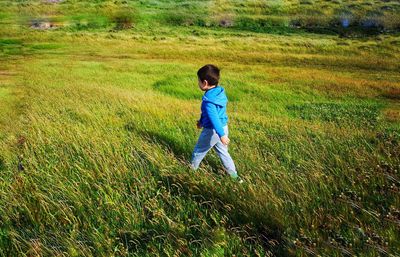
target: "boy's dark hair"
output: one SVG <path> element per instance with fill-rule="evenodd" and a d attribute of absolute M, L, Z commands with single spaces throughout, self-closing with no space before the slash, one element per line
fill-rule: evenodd
<path fill-rule="evenodd" d="M 199 79 L 203 82 L 205 80 L 207 80 L 209 85 L 217 85 L 219 81 L 220 76 L 220 72 L 219 68 L 214 65 L 210 64 L 207 64 L 198 70 L 197 74 Z"/>

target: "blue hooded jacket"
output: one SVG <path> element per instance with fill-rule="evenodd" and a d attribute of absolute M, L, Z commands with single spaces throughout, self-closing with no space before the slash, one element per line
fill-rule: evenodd
<path fill-rule="evenodd" d="M 218 85 L 211 89 L 207 90 L 204 94 L 202 98 L 201 111 L 202 111 L 200 121 L 201 125 L 205 128 L 210 128 L 215 130 L 219 137 L 221 137 L 225 135 L 223 128 L 228 122 L 228 117 L 226 113 L 226 107 L 228 100 L 223 87 Z"/>

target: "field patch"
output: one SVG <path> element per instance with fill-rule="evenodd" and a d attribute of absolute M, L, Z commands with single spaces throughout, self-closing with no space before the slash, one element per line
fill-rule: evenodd
<path fill-rule="evenodd" d="M 4 98 L 9 94 L 9 90 L 6 88 L 0 87 L 0 99 L 4 100 L 2 99 Z"/>
<path fill-rule="evenodd" d="M 233 101 L 231 102 L 243 100 L 249 98 L 261 100 L 265 100 L 267 96 L 260 86 L 256 84 L 247 82 L 245 82 L 242 80 L 231 79 L 227 78 L 229 79 L 225 79 L 221 82 L 221 86 L 225 88 L 229 101 Z"/>
<path fill-rule="evenodd" d="M 63 46 L 62 44 L 48 43 L 36 43 L 31 45 L 30 44 L 30 48 L 34 50 L 52 50 L 62 48 Z"/>
<path fill-rule="evenodd" d="M 195 99 L 201 99 L 202 94 L 197 84 L 196 77 L 194 76 L 170 76 L 163 79 L 156 81 L 153 85 L 154 89 L 167 95 L 173 96 L 177 98 L 186 100 Z"/>
<path fill-rule="evenodd" d="M 352 104 L 344 103 L 324 102 L 319 103 L 305 103 L 289 105 L 286 108 L 292 116 L 306 120 L 312 121 L 316 120 L 326 122 L 332 122 L 338 125 L 350 125 L 375 127 L 374 126 L 378 123 L 381 106 L 374 104 Z"/>
<path fill-rule="evenodd" d="M 393 103 L 388 104 L 386 108 L 383 111 L 384 116 L 386 120 L 395 124 L 400 121 L 400 103 L 396 102 L 391 102 Z"/>
<path fill-rule="evenodd" d="M 10 89 L 3 87 L 0 86 L 0 124 L 2 120 L 2 117 L 5 117 L 10 108 L 9 104 L 11 101 L 11 94 Z"/>
<path fill-rule="evenodd" d="M 393 88 L 382 94 L 383 97 L 389 99 L 396 100 L 400 100 L 400 88 Z"/>
<path fill-rule="evenodd" d="M 0 39 L 0 56 L 3 55 L 7 56 L 10 55 L 15 55 L 22 54 L 23 50 L 23 47 L 22 40 L 13 38 L 4 38 Z"/>

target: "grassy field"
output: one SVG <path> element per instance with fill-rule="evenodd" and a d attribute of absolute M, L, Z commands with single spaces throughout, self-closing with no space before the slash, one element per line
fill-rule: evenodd
<path fill-rule="evenodd" d="M 324 256 L 399 256 L 400 251 L 400 36 L 396 30 L 400 7 L 396 1 L 176 1 L 66 1 L 50 4 L 43 1 L 1 1 L 0 13 L 0 256 Z M 227 177 L 216 154 L 209 152 L 199 171 L 194 172 L 186 167 L 200 131 L 196 129 L 202 93 L 197 86 L 196 72 L 203 64 L 212 63 L 221 67 L 221 85 L 227 90 L 230 139 L 230 152 L 245 183 L 237 185 Z M 351 11 L 353 19 L 350 28 L 339 28 L 332 25 L 340 10 Z M 381 25 L 366 28 L 362 25 L 375 9 L 384 10 L 374 16 Z M 292 22 L 297 16 L 309 21 L 319 11 L 317 26 Z M 30 27 L 42 20 L 52 22 L 53 29 L 37 29 Z"/>

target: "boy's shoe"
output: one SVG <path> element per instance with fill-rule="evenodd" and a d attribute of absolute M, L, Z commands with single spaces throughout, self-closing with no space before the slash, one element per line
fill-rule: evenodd
<path fill-rule="evenodd" d="M 231 174 L 230 177 L 236 181 L 241 184 L 242 183 L 244 182 L 243 179 L 236 174 Z"/>
<path fill-rule="evenodd" d="M 236 180 L 237 182 L 241 184 L 242 183 L 244 182 L 242 178 L 238 177 Z"/>

